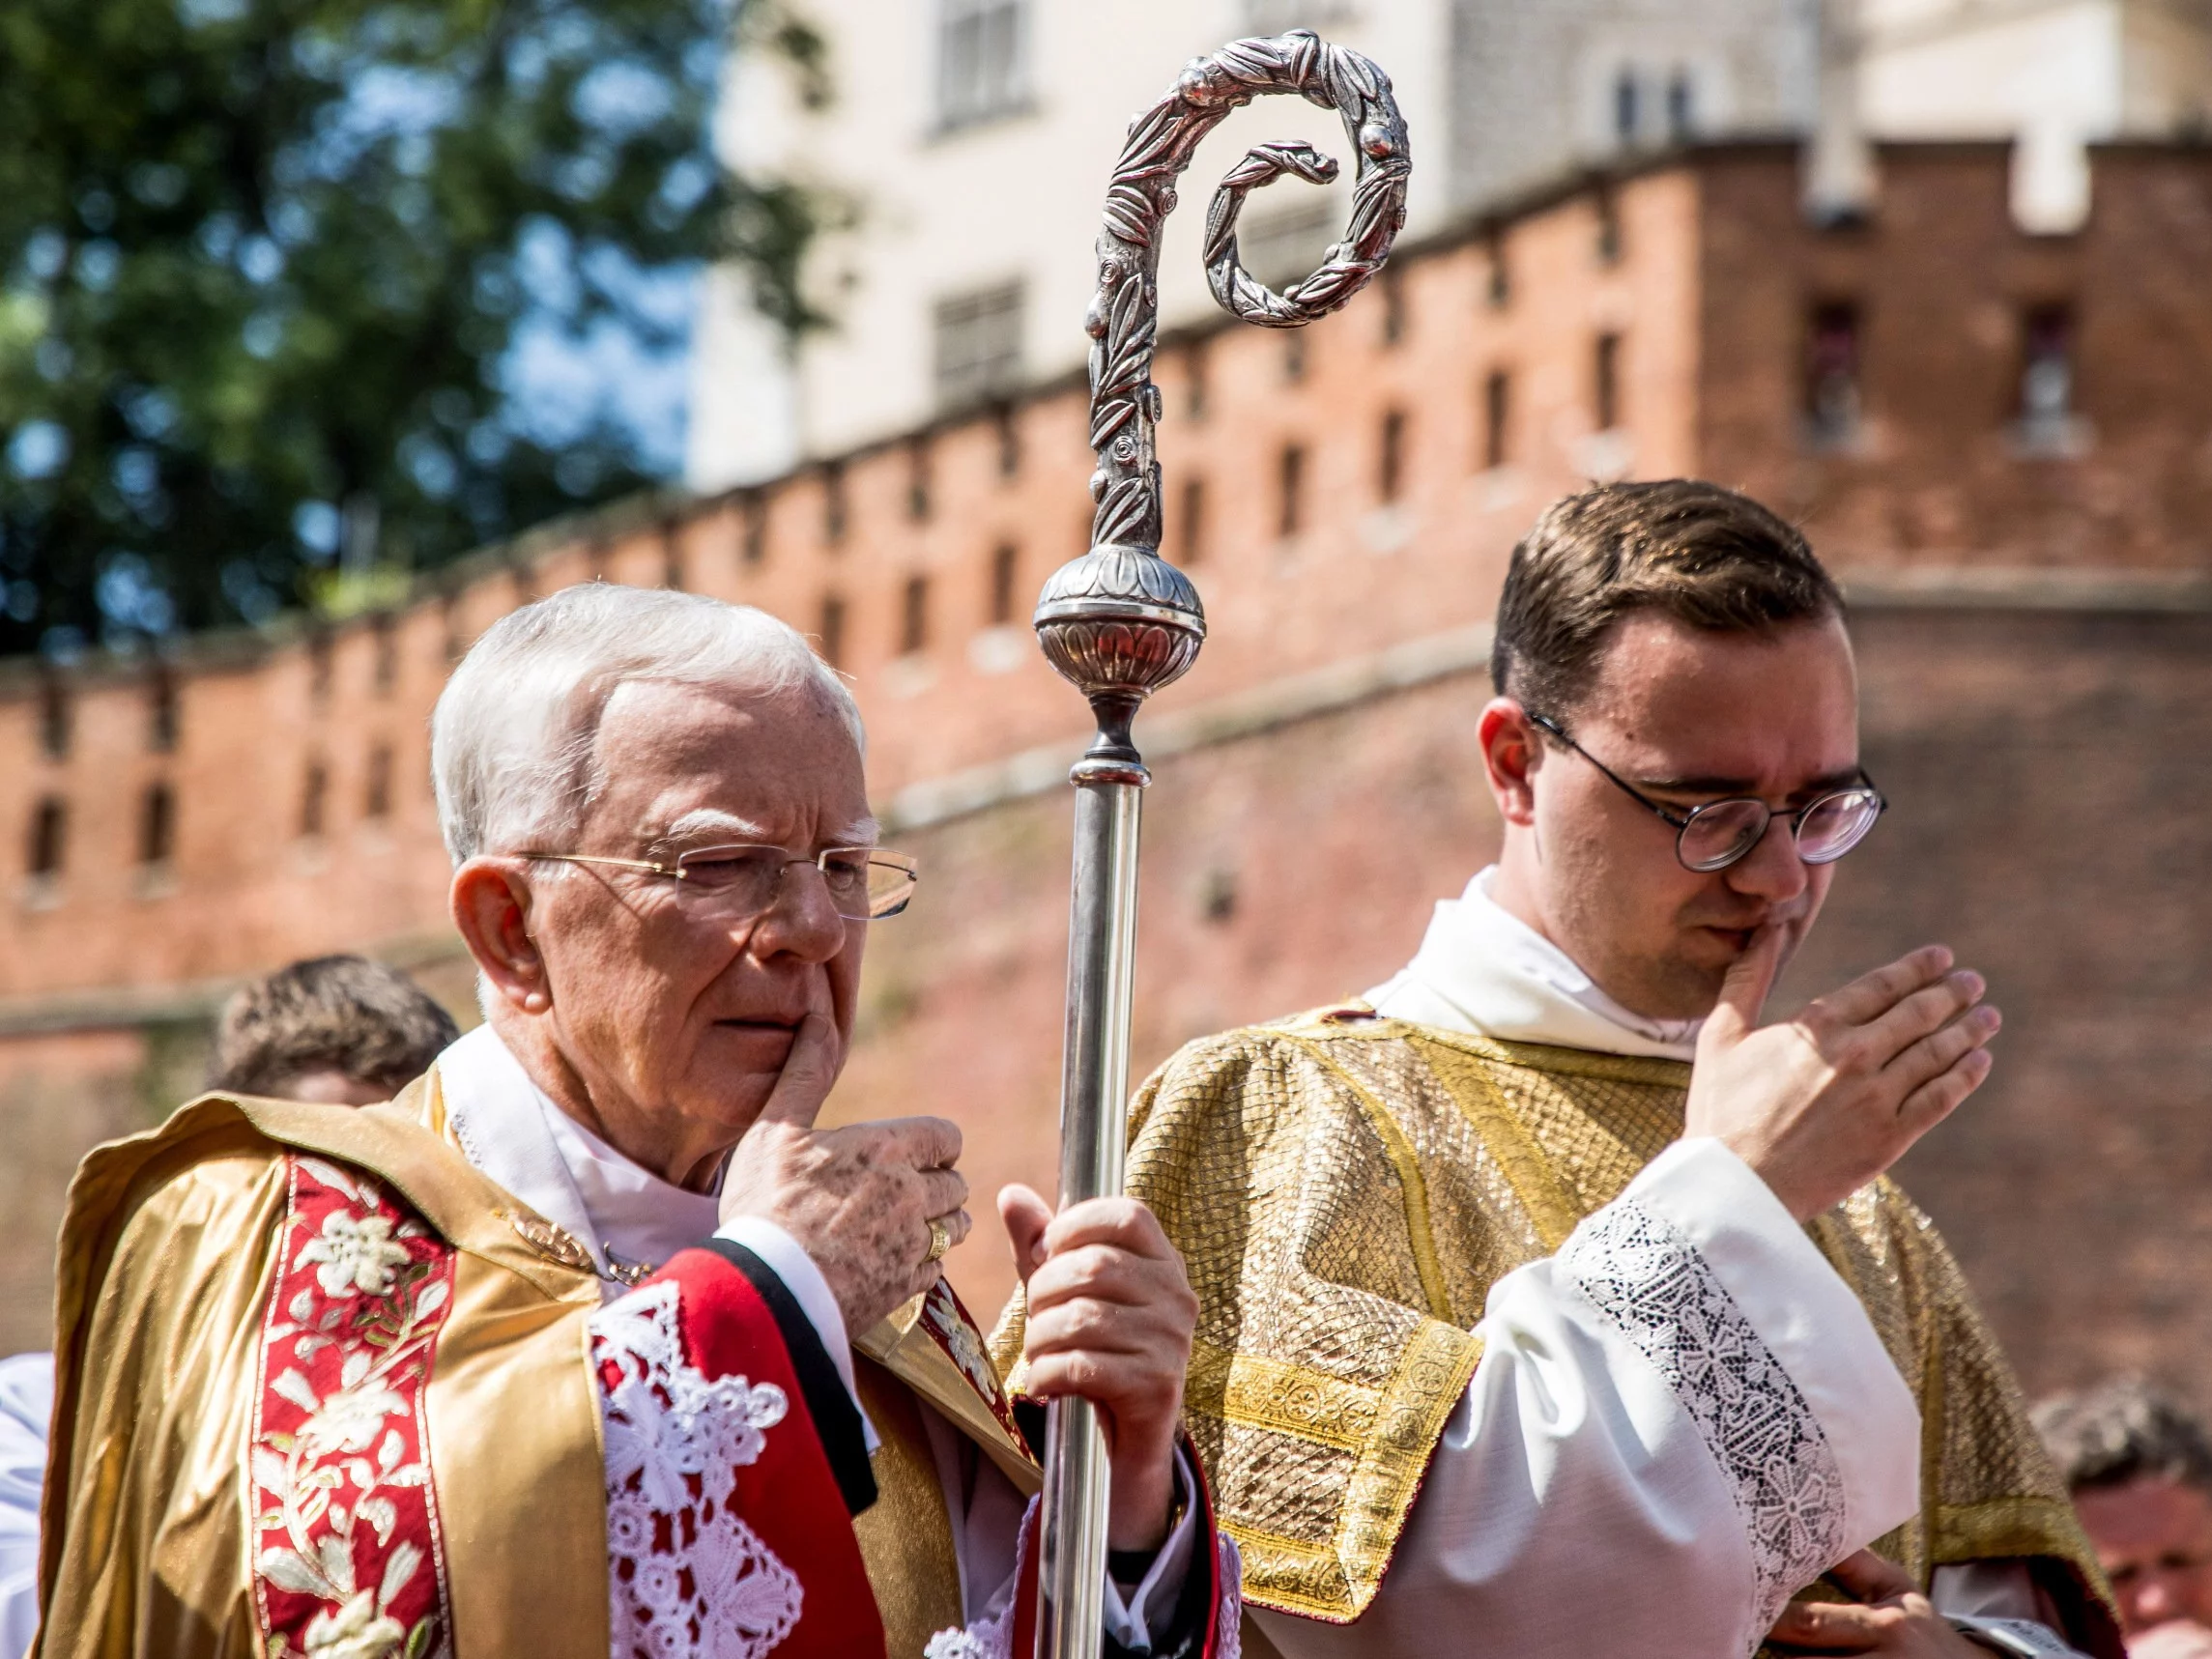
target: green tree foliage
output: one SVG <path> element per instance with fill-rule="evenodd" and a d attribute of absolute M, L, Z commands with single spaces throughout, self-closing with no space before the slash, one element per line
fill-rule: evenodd
<path fill-rule="evenodd" d="M 708 121 L 734 20 L 790 59 L 819 97 L 819 42 L 763 0 L 733 19 L 734 0 L 6 0 L 0 20 L 0 652 L 254 619 L 329 591 L 333 573 L 423 565 L 646 481 L 632 432 L 603 413 L 560 435 L 510 394 L 503 369 L 520 327 L 629 328 L 649 345 L 669 332 L 640 293 L 710 258 L 748 266 L 762 309 L 793 329 L 808 321 L 795 278 L 817 210 L 802 190 L 733 178 L 714 160 Z"/>

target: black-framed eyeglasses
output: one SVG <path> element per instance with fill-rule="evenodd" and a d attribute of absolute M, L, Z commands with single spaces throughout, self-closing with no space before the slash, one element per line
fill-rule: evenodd
<path fill-rule="evenodd" d="M 1713 872 L 1738 863 L 1761 843 L 1773 816 L 1787 816 L 1798 855 L 1808 865 L 1833 863 L 1856 846 L 1873 827 L 1888 804 L 1862 767 L 1859 783 L 1826 792 L 1799 807 L 1778 814 L 1758 796 L 1730 797 L 1707 803 L 1682 815 L 1642 793 L 1583 748 L 1551 717 L 1525 709 L 1528 720 L 1586 759 L 1618 787 L 1675 829 L 1677 858 L 1685 869 L 1702 873 Z"/>
<path fill-rule="evenodd" d="M 794 855 L 786 848 L 758 844 L 709 846 L 683 852 L 671 861 L 650 861 L 540 851 L 521 853 L 525 858 L 628 869 L 675 881 L 692 901 L 725 919 L 743 919 L 762 914 L 773 904 L 786 869 L 809 864 L 818 869 L 839 916 L 854 921 L 883 920 L 904 912 L 918 882 L 918 865 L 910 856 L 876 847 L 833 847 L 814 855 Z"/>

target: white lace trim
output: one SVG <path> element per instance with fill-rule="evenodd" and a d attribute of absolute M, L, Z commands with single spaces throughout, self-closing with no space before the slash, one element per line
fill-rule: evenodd
<path fill-rule="evenodd" d="M 764 1447 L 763 1431 L 784 1420 L 790 1403 L 781 1387 L 733 1375 L 710 1380 L 684 1360 L 677 1322 L 679 1288 L 663 1282 L 627 1294 L 600 1309 L 589 1321 L 592 1359 L 603 1384 L 612 1644 L 615 1659 L 708 1656 L 712 1659 L 762 1659 L 790 1634 L 801 1616 L 802 1588 L 797 1578 L 731 1506 L 737 1469 L 755 1463 Z M 612 1361 L 619 1373 L 613 1386 L 604 1385 L 604 1368 Z"/>
<path fill-rule="evenodd" d="M 1698 1428 L 1730 1485 L 1745 1529 L 1754 1565 L 1757 1602 L 1751 1622 L 1754 1648 L 1791 1595 L 1840 1559 L 1845 1548 L 1846 1497 L 1842 1470 L 1822 1427 L 1796 1386 L 1685 1234 L 1646 1206 L 1628 1198 L 1595 1214 L 1569 1241 L 1559 1259 L 1566 1272 L 1661 1374 Z"/>
<path fill-rule="evenodd" d="M 1216 1633 L 1215 1659 L 1241 1659 L 1242 1604 L 1241 1599 L 1241 1557 L 1236 1543 L 1224 1532 L 1218 1534 L 1218 1582 L 1221 1587 L 1219 1617 Z"/>
<path fill-rule="evenodd" d="M 1019 1531 L 1014 1571 L 1004 1601 L 996 1613 L 977 1619 L 962 1628 L 948 1628 L 934 1635 L 924 1648 L 923 1659 L 1014 1659 L 1012 1648 L 1016 1613 L 1020 1603 L 1020 1589 L 1041 1505 L 1039 1498 L 1030 1499 Z"/>

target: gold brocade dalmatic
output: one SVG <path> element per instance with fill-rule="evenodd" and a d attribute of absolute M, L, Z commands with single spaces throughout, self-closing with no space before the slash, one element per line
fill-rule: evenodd
<path fill-rule="evenodd" d="M 43 1659 L 259 1659 L 251 1520 L 264 1502 L 249 1476 L 270 1292 L 286 1255 L 288 1168 L 302 1154 L 378 1178 L 451 1247 L 451 1297 L 426 1371 L 422 1417 L 438 1517 L 438 1570 L 450 1597 L 451 1654 L 605 1659 L 611 1647 L 601 1398 L 589 1359 L 588 1322 L 602 1302 L 584 1246 L 475 1170 L 456 1146 L 433 1072 L 389 1105 L 354 1109 L 211 1096 L 183 1107 L 160 1130 L 95 1150 L 73 1181 L 58 1256 L 56 1410 L 42 1532 Z M 897 1653 L 916 1654 L 933 1632 L 962 1621 L 949 1515 L 918 1412 L 926 1401 L 1025 1493 L 1038 1486 L 1036 1466 L 933 1329 L 919 1297 L 855 1343 L 869 1407 L 884 1429 L 877 1507 L 860 1518 L 861 1552 Z"/>
<path fill-rule="evenodd" d="M 159 1130 L 95 1151 L 74 1179 L 60 1246 L 55 1421 L 43 1524 L 42 1600 L 48 1613 L 36 1652 L 49 1659 L 137 1654 L 171 1659 L 243 1658 L 260 1653 L 248 1524 L 255 1494 L 247 1476 L 269 1291 L 285 1250 L 288 1152 L 314 1153 L 381 1177 L 453 1247 L 453 1287 L 423 1396 L 455 1645 L 461 1654 L 531 1654 L 535 1659 L 605 1659 L 610 1645 L 599 1398 L 586 1358 L 586 1320 L 601 1304 L 594 1275 L 548 1258 L 514 1223 L 518 1205 L 398 1105 L 356 1109 L 209 1097 L 183 1108 Z"/>
<path fill-rule="evenodd" d="M 1201 1308 L 1187 1393 L 1188 1421 L 1212 1477 L 1221 1524 L 1243 1549 L 1248 1602 L 1335 1622 L 1356 1618 L 1374 1597 L 1440 1432 L 1480 1357 L 1472 1330 L 1500 1276 L 1557 1251 L 1581 1218 L 1612 1200 L 1681 1130 L 1687 1065 L 1512 1044 L 1342 1012 L 1229 1033 L 1186 1047 L 1145 1084 L 1135 1109 L 1128 1189 L 1153 1207 L 1185 1258 Z M 2105 1592 L 2061 1484 L 2025 1418 L 2015 1381 L 1933 1224 L 1886 1179 L 1812 1224 L 1811 1235 L 1859 1297 L 1924 1413 L 1922 1515 L 1877 1546 L 1925 1581 L 1934 1564 L 1998 1558 L 2046 1558 L 2037 1580 L 2079 1608 Z"/>

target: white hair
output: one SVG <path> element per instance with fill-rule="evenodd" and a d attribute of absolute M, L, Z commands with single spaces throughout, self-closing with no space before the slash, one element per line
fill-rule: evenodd
<path fill-rule="evenodd" d="M 859 746 L 864 740 L 861 717 L 848 689 L 794 628 L 760 610 L 684 592 L 591 583 L 568 587 L 503 616 L 476 642 L 451 674 L 432 718 L 432 766 L 443 837 L 455 866 L 482 852 L 564 847 L 606 780 L 593 756 L 597 729 L 615 688 L 629 680 L 668 682 L 767 695 L 812 687 L 835 708 Z"/>

